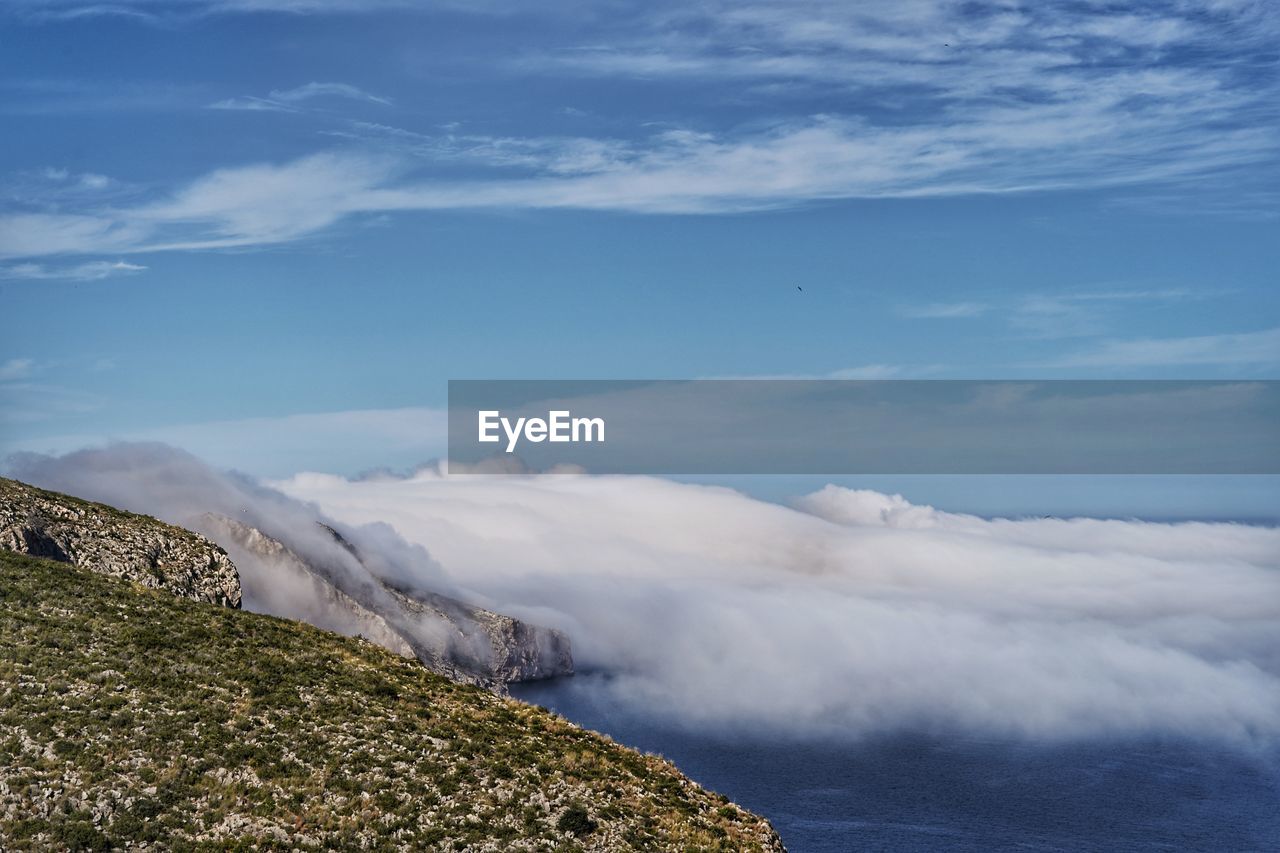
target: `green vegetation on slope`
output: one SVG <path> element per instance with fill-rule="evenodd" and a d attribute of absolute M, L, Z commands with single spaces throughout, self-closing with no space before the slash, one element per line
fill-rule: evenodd
<path fill-rule="evenodd" d="M 326 847 L 330 849 L 743 850 L 782 849 L 767 823 L 691 783 L 666 761 L 628 750 L 545 711 L 452 682 L 369 643 L 320 631 L 299 623 L 184 600 L 71 566 L 0 551 L 0 849 L 104 849 L 146 845 L 156 850 Z"/>

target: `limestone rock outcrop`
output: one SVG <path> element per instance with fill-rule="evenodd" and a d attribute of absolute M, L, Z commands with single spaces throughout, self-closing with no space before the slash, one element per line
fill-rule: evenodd
<path fill-rule="evenodd" d="M 74 564 L 101 574 L 123 578 L 182 597 L 235 608 L 241 605 L 241 585 L 236 567 L 223 549 L 203 536 L 152 518 L 31 486 L 14 480 L 0 478 L 0 549 Z"/>
<path fill-rule="evenodd" d="M 249 524 L 211 512 L 183 521 L 192 531 L 142 515 L 0 478 L 0 549 L 74 564 L 104 575 L 123 578 L 182 597 L 235 608 L 242 607 L 308 623 L 320 628 L 369 640 L 404 657 L 416 658 L 431 670 L 460 682 L 475 684 L 503 693 L 507 683 L 570 675 L 574 666 L 569 640 L 563 633 L 378 575 L 353 544 L 329 524 L 297 520 L 276 538 Z M 310 547 L 290 547 L 295 542 L 310 542 Z"/>

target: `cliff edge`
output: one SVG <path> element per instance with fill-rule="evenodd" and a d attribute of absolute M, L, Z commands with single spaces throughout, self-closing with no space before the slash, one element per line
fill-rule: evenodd
<path fill-rule="evenodd" d="M 237 569 L 221 546 L 198 534 L 147 516 L 41 489 L 10 479 L 0 478 L 0 549 L 82 566 L 97 573 L 121 578 L 183 597 L 234 608 L 241 605 L 241 585 Z"/>
<path fill-rule="evenodd" d="M 227 548 L 242 569 L 247 592 L 256 609 L 352 636 L 362 636 L 402 656 L 417 657 L 425 666 L 456 681 L 475 684 L 502 692 L 506 683 L 572 675 L 573 662 L 569 639 L 563 633 L 481 608 L 438 593 L 414 589 L 388 581 L 372 570 L 356 548 L 334 528 L 320 522 L 317 529 L 342 550 L 338 555 L 355 561 L 359 573 L 321 555 L 303 555 L 256 527 L 221 515 L 206 513 L 188 522 Z"/>

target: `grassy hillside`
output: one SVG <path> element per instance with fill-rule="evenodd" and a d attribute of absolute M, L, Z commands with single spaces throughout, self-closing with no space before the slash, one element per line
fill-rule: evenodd
<path fill-rule="evenodd" d="M 321 631 L 302 624 L 181 599 L 67 565 L 0 551 L 0 849 L 106 849 L 147 844 L 152 849 L 346 848 L 476 850 L 781 849 L 768 823 L 695 786 L 668 763 L 618 746 L 547 712 L 449 681 L 371 644 Z"/>

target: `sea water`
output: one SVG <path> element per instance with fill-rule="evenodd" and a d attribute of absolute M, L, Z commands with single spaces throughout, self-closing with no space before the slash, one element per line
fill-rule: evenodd
<path fill-rule="evenodd" d="M 600 701 L 594 675 L 589 677 L 515 686 L 516 698 L 551 708 L 574 722 L 609 735 L 622 744 L 667 757 L 699 783 L 770 819 L 791 853 L 838 851 L 1280 851 L 1280 753 L 1212 742 L 1147 738 L 1107 739 L 1048 744 L 969 735 L 928 735 L 907 732 L 872 737 L 808 738 L 802 732 L 719 735 L 655 722 L 641 710 Z"/>

